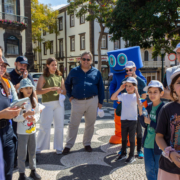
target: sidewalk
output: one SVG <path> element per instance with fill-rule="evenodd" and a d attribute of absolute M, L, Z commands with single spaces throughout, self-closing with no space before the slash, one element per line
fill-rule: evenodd
<path fill-rule="evenodd" d="M 114 123 L 113 118 L 114 114 L 113 103 L 105 103 L 103 108 L 105 112 L 105 117 L 101 118 L 97 117 L 95 126 L 94 135 L 92 139 L 92 144 L 93 152 L 89 153 L 84 150 L 82 143 L 84 128 L 84 116 L 82 119 L 79 129 L 75 145 L 71 150 L 69 154 L 65 156 L 61 155 L 57 155 L 53 149 L 53 139 L 54 129 L 52 125 L 51 132 L 51 149 L 47 151 L 44 151 L 36 156 L 38 161 L 37 166 L 38 173 L 42 176 L 42 180 L 144 180 L 146 179 L 144 167 L 144 160 L 136 159 L 135 163 L 129 165 L 125 164 L 125 160 L 120 161 L 116 162 L 114 161 L 120 148 L 120 145 L 113 145 L 108 143 L 111 135 L 114 135 Z M 65 103 L 65 111 L 64 144 L 65 145 L 68 124 L 70 116 L 70 104 L 67 99 Z M 18 180 L 18 171 L 14 170 L 13 180 Z M 27 177 L 31 171 L 27 168 L 26 173 Z M 36 128 L 39 129 L 39 123 Z"/>

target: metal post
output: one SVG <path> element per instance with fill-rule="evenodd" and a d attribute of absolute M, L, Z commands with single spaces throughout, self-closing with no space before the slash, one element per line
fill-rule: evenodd
<path fill-rule="evenodd" d="M 162 84 L 163 83 L 164 77 L 164 64 L 163 60 L 164 54 L 161 54 L 162 60 L 162 70 L 161 77 L 162 75 L 161 80 Z"/>

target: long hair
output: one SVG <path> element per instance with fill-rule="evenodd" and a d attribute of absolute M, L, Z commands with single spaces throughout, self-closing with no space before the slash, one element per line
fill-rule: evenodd
<path fill-rule="evenodd" d="M 36 107 L 36 104 L 34 100 L 35 96 L 34 91 L 32 91 L 32 93 L 29 98 L 33 109 L 34 108 Z M 22 93 L 20 90 L 18 95 L 19 99 L 25 98 L 23 93 Z"/>
<path fill-rule="evenodd" d="M 180 77 L 180 74 L 179 74 L 173 78 L 171 83 L 170 86 L 170 96 L 172 97 L 173 101 L 178 101 L 178 96 L 176 92 L 174 90 L 174 85 L 179 77 Z M 175 98 L 175 96 L 176 96 L 176 97 Z"/>
<path fill-rule="evenodd" d="M 5 78 L 9 80 L 11 80 L 9 73 L 5 72 L 6 73 L 2 76 Z"/>
<path fill-rule="evenodd" d="M 49 77 L 50 76 L 49 67 L 48 69 L 47 65 L 49 65 L 54 61 L 58 62 L 57 61 L 54 57 L 50 57 L 52 58 L 48 58 L 46 62 L 46 66 L 44 70 L 43 73 L 43 74 L 45 77 Z M 62 76 L 62 73 L 57 69 L 55 73 L 57 76 Z"/>
<path fill-rule="evenodd" d="M 5 92 L 8 97 L 10 94 L 9 88 L 8 87 L 6 83 L 2 78 L 0 75 L 0 81 Z"/>

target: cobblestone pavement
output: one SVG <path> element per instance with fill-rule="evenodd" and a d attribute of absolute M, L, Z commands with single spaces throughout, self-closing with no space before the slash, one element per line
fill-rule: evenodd
<path fill-rule="evenodd" d="M 110 138 L 114 133 L 114 123 L 113 119 L 114 111 L 111 101 L 110 103 L 105 103 L 103 108 L 105 112 L 105 116 L 102 118 L 97 117 L 95 126 L 94 135 L 92 139 L 92 144 L 93 152 L 89 153 L 85 151 L 82 143 L 84 128 L 84 116 L 82 119 L 79 129 L 75 145 L 71 150 L 69 154 L 65 156 L 63 155 L 57 155 L 53 149 L 53 139 L 54 129 L 52 125 L 51 132 L 51 139 L 50 150 L 44 151 L 40 154 L 37 155 L 37 169 L 38 173 L 42 176 L 42 180 L 144 180 L 146 179 L 144 167 L 144 160 L 135 159 L 137 160 L 132 164 L 127 165 L 124 160 L 116 162 L 115 159 L 119 150 L 122 145 L 113 145 L 108 143 Z M 66 112 L 65 110 L 64 131 L 64 146 L 65 144 L 67 129 L 68 125 L 70 116 L 70 103 L 66 100 L 65 105 Z M 16 168 L 13 175 L 13 180 L 18 180 L 18 171 Z M 27 164 L 26 176 L 29 176 L 30 171 Z M 39 124 L 37 124 L 37 131 L 39 127 Z"/>

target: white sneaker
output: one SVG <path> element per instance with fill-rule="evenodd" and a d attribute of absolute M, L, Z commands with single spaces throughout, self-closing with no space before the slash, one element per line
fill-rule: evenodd
<path fill-rule="evenodd" d="M 62 154 L 62 151 L 60 150 L 56 150 L 56 154 L 58 155 Z"/>

